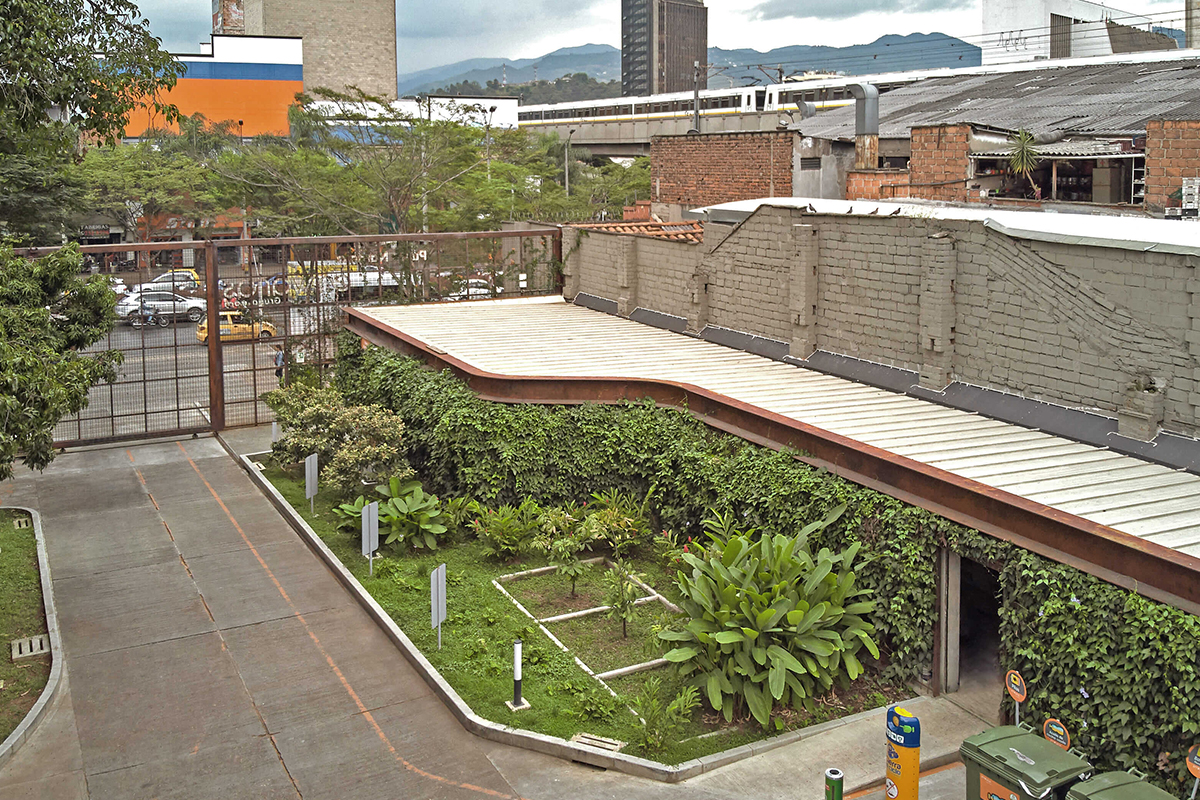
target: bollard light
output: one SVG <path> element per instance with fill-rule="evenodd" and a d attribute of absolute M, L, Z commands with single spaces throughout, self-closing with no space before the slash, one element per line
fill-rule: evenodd
<path fill-rule="evenodd" d="M 519 639 L 514 642 L 514 676 L 513 699 L 505 702 L 511 711 L 519 711 L 530 707 L 530 704 L 522 697 L 522 650 L 523 642 Z"/>

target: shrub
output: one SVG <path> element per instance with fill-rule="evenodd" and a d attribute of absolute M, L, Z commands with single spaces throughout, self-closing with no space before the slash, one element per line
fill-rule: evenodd
<path fill-rule="evenodd" d="M 700 702 L 696 687 L 687 684 L 670 702 L 664 700 L 660 677 L 651 677 L 644 683 L 640 692 L 631 699 L 631 706 L 641 720 L 641 726 L 636 744 L 643 753 L 650 754 L 661 752 L 669 741 L 675 738 L 677 732 L 687 721 Z"/>
<path fill-rule="evenodd" d="M 845 510 L 841 506 L 820 521 L 812 523 L 793 536 L 767 534 L 755 540 L 753 531 L 737 532 L 726 518 L 707 520 L 709 543 L 682 555 L 692 574 L 678 573 L 677 582 L 689 620 L 681 630 L 660 632 L 659 639 L 682 643 L 664 656 L 683 674 L 705 687 L 708 702 L 728 720 L 744 705 L 761 725 L 767 727 L 775 702 L 813 711 L 812 697 L 826 692 L 837 681 L 844 685 L 864 671 L 856 655 L 864 646 L 877 658 L 879 653 L 872 639 L 873 626 L 863 618 L 874 610 L 873 602 L 861 600 L 870 590 L 856 588 L 852 565 L 859 548 L 857 544 L 838 556 L 823 548 L 815 557 L 809 551 L 808 536 L 836 521 Z"/>
<path fill-rule="evenodd" d="M 541 518 L 539 535 L 533 539 L 533 548 L 546 556 L 550 565 L 554 566 L 557 574 L 571 579 L 571 596 L 576 597 L 577 579 L 591 567 L 580 559 L 580 555 L 587 547 L 591 540 L 588 531 L 582 529 L 576 516 L 568 509 L 553 508 L 544 510 Z"/>
<path fill-rule="evenodd" d="M 653 486 L 640 503 L 630 495 L 614 490 L 592 494 L 592 506 L 583 523 L 588 539 L 604 543 L 618 559 L 623 557 L 635 546 L 650 539 L 649 507 Z"/>
<path fill-rule="evenodd" d="M 477 515 L 471 524 L 472 530 L 484 546 L 485 555 L 499 559 L 512 558 L 529 547 L 539 528 L 541 509 L 533 500 L 527 499 L 518 506 L 503 505 L 493 511 L 474 503 L 474 509 Z"/>
<path fill-rule="evenodd" d="M 655 484 L 655 529 L 673 531 L 673 544 L 663 546 L 665 559 L 702 534 L 702 522 L 714 506 L 759 530 L 792 532 L 844 502 L 848 509 L 839 521 L 814 535 L 813 546 L 840 551 L 857 541 L 869 559 L 858 566 L 858 580 L 874 591 L 875 609 L 870 618 L 883 654 L 883 678 L 895 681 L 911 680 L 931 668 L 937 611 L 936 556 L 941 547 L 1000 571 L 1003 600 L 1001 611 L 1001 663 L 1020 670 L 1030 684 L 1029 713 L 1032 717 L 1056 716 L 1069 726 L 1098 767 L 1108 770 L 1136 767 L 1174 795 L 1191 790 L 1184 759 L 1189 742 L 1200 733 L 1200 617 L 1141 596 L 801 462 L 792 451 L 774 451 L 714 430 L 684 411 L 655 407 L 651 402 L 562 406 L 510 405 L 481 400 L 462 380 L 379 348 L 362 348 L 360 338 L 345 331 L 339 341 L 337 381 L 347 398 L 359 403 L 381 403 L 401 414 L 407 426 L 401 450 L 429 485 L 444 493 L 466 494 L 493 505 L 529 496 L 544 504 L 560 504 L 611 488 L 638 496 Z"/>
<path fill-rule="evenodd" d="M 316 452 L 323 482 L 344 496 L 352 496 L 362 489 L 363 482 L 394 474 L 408 477 L 412 473 L 404 464 L 400 448 L 405 426 L 396 414 L 378 405 L 347 406 L 337 389 L 294 385 L 266 393 L 262 398 L 275 412 L 283 434 L 271 449 L 276 460 L 281 466 L 297 462 Z"/>
<path fill-rule="evenodd" d="M 389 499 L 379 507 L 380 524 L 387 524 L 388 530 L 384 544 L 391 545 L 402 552 L 410 547 L 433 550 L 438 548 L 437 538 L 445 533 L 448 528 L 443 523 L 441 506 L 437 497 L 425 493 L 419 481 L 406 481 L 394 475 L 385 486 L 376 487 L 376 492 Z"/>

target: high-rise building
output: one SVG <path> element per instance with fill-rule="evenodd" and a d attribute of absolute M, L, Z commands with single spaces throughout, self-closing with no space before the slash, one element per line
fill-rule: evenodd
<path fill-rule="evenodd" d="M 397 94 L 397 41 L 395 0 L 212 0 L 213 32 L 236 35 L 303 38 L 305 91 L 320 87 L 342 91 L 353 85 L 370 94 L 395 98 Z"/>
<path fill-rule="evenodd" d="M 694 85 L 694 64 L 698 61 L 702 66 L 707 64 L 707 9 L 701 0 L 622 0 L 622 95 L 627 96 L 644 95 L 691 90 Z"/>

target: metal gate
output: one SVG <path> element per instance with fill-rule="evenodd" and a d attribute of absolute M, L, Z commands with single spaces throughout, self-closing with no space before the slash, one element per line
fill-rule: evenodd
<path fill-rule="evenodd" d="M 92 388 L 87 408 L 62 420 L 54 431 L 57 447 L 222 430 L 268 422 L 274 417 L 261 396 L 285 382 L 323 379 L 335 358 L 335 337 L 343 326 L 345 305 L 451 302 L 553 293 L 561 290 L 561 232 L 555 227 L 518 231 L 272 239 L 248 239 L 85 246 L 85 268 L 117 282 L 119 319 L 113 331 L 88 351 L 120 350 L 124 358 L 116 382 Z M 142 325 L 144 308 L 151 308 L 159 325 Z M 28 257 L 50 252 L 48 248 L 19 251 Z"/>

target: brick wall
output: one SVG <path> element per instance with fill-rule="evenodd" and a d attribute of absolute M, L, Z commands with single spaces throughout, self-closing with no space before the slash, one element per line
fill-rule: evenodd
<path fill-rule="evenodd" d="M 970 173 L 968 151 L 969 125 L 946 125 L 911 128 L 911 157 L 909 163 L 911 178 L 910 197 L 951 201 L 963 201 L 967 200 L 966 181 Z"/>
<path fill-rule="evenodd" d="M 744 222 L 737 235 L 718 247 L 705 261 L 708 290 L 708 324 L 740 331 L 753 331 L 759 335 L 780 341 L 790 341 L 791 327 L 788 314 L 789 265 L 795 253 L 789 228 L 792 221 L 790 212 L 768 208 Z M 746 302 L 747 298 L 755 298 L 753 303 Z"/>
<path fill-rule="evenodd" d="M 1024 241 L 992 231 L 977 222 L 889 217 L 802 214 L 798 209 L 764 208 L 733 229 L 709 225 L 704 246 L 638 238 L 631 266 L 628 247 L 616 241 L 625 237 L 593 233 L 583 239 L 567 267 L 568 287 L 575 281 L 592 293 L 618 300 L 636 289 L 623 314 L 638 306 L 686 317 L 691 331 L 714 325 L 789 342 L 794 356 L 808 357 L 814 348 L 917 371 L 924 385 L 937 388 L 956 380 L 1072 407 L 1093 408 L 1118 416 L 1127 403 L 1127 388 L 1138 378 L 1152 377 L 1164 383 L 1165 429 L 1194 436 L 1200 430 L 1200 261 L 1185 255 Z M 616 265 L 624 264 L 624 283 Z"/>
<path fill-rule="evenodd" d="M 1146 156 L 1146 188 L 1145 203 L 1148 210 L 1157 211 L 1167 207 L 1177 207 L 1181 204 L 1177 198 L 1173 199 L 1169 196 L 1180 190 L 1185 177 L 1200 177 L 1200 120 L 1152 120 L 1147 123 Z"/>
<path fill-rule="evenodd" d="M 846 200 L 888 200 L 909 196 L 908 184 L 910 179 L 908 170 L 853 170 L 846 173 Z M 882 189 L 886 186 L 903 187 L 894 189 Z"/>
<path fill-rule="evenodd" d="M 746 132 L 740 133 L 653 137 L 651 141 L 651 181 L 652 199 L 657 203 L 677 203 L 694 207 L 747 199 L 775 196 L 791 196 L 792 188 L 794 135 L 786 132 Z"/>

